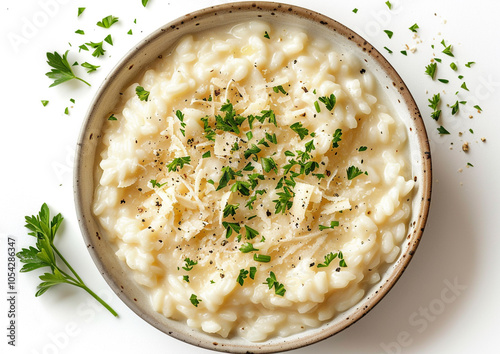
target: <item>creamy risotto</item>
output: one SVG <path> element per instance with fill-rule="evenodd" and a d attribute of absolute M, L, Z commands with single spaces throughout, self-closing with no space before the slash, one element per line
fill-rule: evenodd
<path fill-rule="evenodd" d="M 122 101 L 106 122 L 101 143 L 93 210 L 117 249 L 116 256 L 126 264 L 137 282 L 149 292 L 152 306 L 166 317 L 186 322 L 188 326 L 223 337 L 244 337 L 251 341 L 261 341 L 278 336 L 287 336 L 322 324 L 355 305 L 370 287 L 379 282 L 382 273 L 397 257 L 408 228 L 413 185 L 406 128 L 388 102 L 374 76 L 355 55 L 341 52 L 334 44 L 292 26 L 278 27 L 262 22 L 249 22 L 183 37 L 172 51 L 164 55 L 123 93 Z"/>

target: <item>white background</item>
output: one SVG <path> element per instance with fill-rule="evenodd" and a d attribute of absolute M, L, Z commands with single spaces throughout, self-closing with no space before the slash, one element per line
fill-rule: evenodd
<path fill-rule="evenodd" d="M 0 353 L 40 353 L 204 353 L 208 352 L 173 339 L 155 329 L 133 313 L 114 295 L 98 272 L 87 251 L 79 230 L 74 207 L 72 184 L 73 153 L 87 107 L 104 77 L 125 53 L 148 34 L 162 25 L 188 12 L 228 1 L 190 0 L 151 0 L 147 8 L 143 8 L 140 0 L 118 1 L 25 0 L 21 1 L 3 1 L 0 10 L 0 66 L 2 72 L 0 90 L 2 113 L 0 120 L 1 187 L 0 220 Z M 429 221 L 420 246 L 409 268 L 387 297 L 364 318 L 341 334 L 293 353 L 498 353 L 500 322 L 500 283 L 498 279 L 500 241 L 498 212 L 500 161 L 500 118 L 498 112 L 500 92 L 498 15 L 500 11 L 500 2 L 495 0 L 419 1 L 392 0 L 393 9 L 389 11 L 384 0 L 325 0 L 321 1 L 289 0 L 291 4 L 307 7 L 334 18 L 362 35 L 387 57 L 404 79 L 422 111 L 431 143 L 434 176 L 433 197 Z M 36 214 L 43 202 L 47 202 L 53 211 L 63 213 L 65 222 L 56 243 L 90 287 L 103 296 L 121 315 L 115 319 L 83 291 L 63 285 L 50 290 L 40 298 L 33 297 L 39 281 L 35 273 L 18 274 L 17 325 L 17 348 L 7 346 L 7 236 L 15 237 L 18 250 L 33 242 L 24 229 L 24 216 Z M 69 61 L 89 62 L 101 66 L 97 72 L 88 75 L 79 67 L 78 72 L 92 83 L 91 88 L 75 81 L 49 89 L 50 80 L 43 75 L 49 70 L 44 53 L 70 49 L 68 42 L 73 44 Z M 77 53 L 76 46 L 89 41 L 100 42 L 110 32 L 115 42 L 100 59 L 93 58 L 88 52 Z M 452 134 L 443 137 L 437 134 L 437 123 L 431 119 L 427 99 L 440 91 L 443 101 L 441 122 Z M 434 55 L 442 59 L 437 76 L 451 80 L 449 84 L 434 82 L 424 74 L 424 69 Z M 109 14 L 119 17 L 119 22 L 107 31 L 94 24 Z M 458 100 L 468 101 L 455 117 L 447 105 Z M 453 45 L 454 59 L 442 53 L 441 39 Z M 399 53 L 406 43 L 417 50 L 406 57 Z M 407 28 L 415 23 L 420 26 L 417 39 Z M 470 92 L 463 90 L 458 75 L 463 75 Z M 455 73 L 448 66 L 453 59 L 460 69 Z M 77 7 L 88 7 L 83 15 L 77 19 Z M 466 140 L 471 150 L 465 154 L 460 148 Z M 480 114 L 471 107 L 477 103 L 484 111 Z M 385 29 L 394 31 L 392 40 L 384 33 Z M 39 100 L 50 100 L 49 106 L 43 107 Z M 469 69 L 463 65 L 470 61 L 477 62 Z M 394 51 L 392 55 L 385 52 L 384 45 Z M 83 28 L 85 36 L 73 33 Z M 65 107 L 69 107 L 69 115 L 64 114 Z"/>

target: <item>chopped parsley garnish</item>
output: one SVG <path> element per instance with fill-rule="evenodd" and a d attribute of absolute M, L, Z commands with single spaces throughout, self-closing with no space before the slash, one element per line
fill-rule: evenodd
<path fill-rule="evenodd" d="M 175 113 L 177 118 L 178 118 L 181 123 L 181 128 L 180 130 L 183 136 L 185 136 L 185 131 L 186 123 L 184 121 L 184 114 L 179 110 L 178 109 Z"/>
<path fill-rule="evenodd" d="M 232 170 L 232 168 L 228 166 L 224 166 L 222 169 L 222 175 L 220 179 L 218 184 L 217 191 L 223 188 L 227 185 L 229 181 L 235 179 L 237 173 Z"/>
<path fill-rule="evenodd" d="M 78 17 L 84 12 L 86 8 L 84 7 L 79 7 L 78 10 Z"/>
<path fill-rule="evenodd" d="M 256 230 L 246 225 L 245 226 L 245 235 L 246 239 L 253 239 L 260 234 L 259 233 L 257 230 Z"/>
<path fill-rule="evenodd" d="M 87 69 L 87 73 L 90 73 L 96 71 L 100 66 L 93 65 L 87 62 L 85 62 L 81 64 L 81 66 Z"/>
<path fill-rule="evenodd" d="M 390 1 L 386 1 L 385 3 L 389 9 L 392 9 L 392 3 L 391 5 Z"/>
<path fill-rule="evenodd" d="M 256 200 L 257 199 L 257 195 L 262 195 L 267 192 L 264 190 L 256 190 L 254 193 L 254 194 L 247 202 L 245 206 L 250 210 L 253 210 L 253 204 Z M 265 176 L 260 175 L 263 177 Z"/>
<path fill-rule="evenodd" d="M 239 204 L 226 204 L 225 208 L 223 210 L 223 217 L 225 218 L 229 216 L 229 215 L 233 216 L 236 214 L 236 210 L 239 208 Z"/>
<path fill-rule="evenodd" d="M 332 111 L 336 103 L 336 96 L 332 93 L 329 97 L 325 96 L 319 97 L 318 100 L 323 103 L 324 103 L 328 111 Z"/>
<path fill-rule="evenodd" d="M 48 105 L 49 101 L 47 100 L 41 100 L 42 105 L 45 107 Z"/>
<path fill-rule="evenodd" d="M 126 33 L 129 35 L 133 35 L 132 29 L 131 29 Z"/>
<path fill-rule="evenodd" d="M 146 7 L 148 3 L 149 0 L 142 0 L 142 3 L 143 7 Z"/>
<path fill-rule="evenodd" d="M 419 27 L 417 23 L 413 24 L 413 25 L 409 27 L 409 30 L 413 32 L 417 32 L 417 30 Z"/>
<path fill-rule="evenodd" d="M 253 257 L 254 260 L 258 262 L 265 263 L 269 263 L 271 260 L 271 256 L 267 255 L 260 255 L 254 254 Z"/>
<path fill-rule="evenodd" d="M 236 223 L 222 222 L 223 227 L 226 229 L 226 238 L 228 238 L 232 235 L 233 231 L 238 234 L 240 233 L 241 227 L 239 224 L 240 223 Z"/>
<path fill-rule="evenodd" d="M 237 191 L 241 193 L 241 194 L 245 196 L 249 196 L 250 194 L 250 183 L 245 181 L 236 181 L 232 186 L 230 190 L 232 191 L 230 192 L 235 192 Z"/>
<path fill-rule="evenodd" d="M 338 254 L 338 253 L 333 254 L 335 253 L 330 252 L 330 253 L 324 256 L 324 264 L 318 263 L 317 267 L 319 268 L 328 267 L 331 262 L 336 258 L 337 258 Z"/>
<path fill-rule="evenodd" d="M 285 95 L 289 95 L 288 94 L 284 89 L 282 85 L 277 86 L 273 87 L 273 91 L 276 93 L 280 93 L 280 92 Z"/>
<path fill-rule="evenodd" d="M 389 30 L 384 30 L 384 31 L 390 39 L 392 38 L 393 34 L 393 32 Z"/>
<path fill-rule="evenodd" d="M 365 146 L 360 146 L 358 149 L 359 152 L 362 152 L 367 150 L 367 147 Z"/>
<path fill-rule="evenodd" d="M 93 42 L 84 43 L 95 50 L 94 51 L 92 54 L 92 56 L 97 57 L 104 55 L 105 51 L 103 48 L 103 41 L 95 43 Z"/>
<path fill-rule="evenodd" d="M 478 110 L 480 113 L 482 110 L 482 109 L 479 105 L 475 105 L 474 108 Z"/>
<path fill-rule="evenodd" d="M 274 111 L 272 110 L 264 110 L 262 111 L 261 112 L 262 116 L 257 116 L 256 119 L 260 121 L 259 122 L 263 123 L 267 117 L 270 124 L 274 124 L 277 128 L 277 123 Z"/>
<path fill-rule="evenodd" d="M 241 116 L 237 116 L 232 104 L 231 104 L 228 99 L 227 103 L 223 104 L 220 110 L 225 113 L 224 118 L 220 115 L 215 115 L 216 123 L 216 128 L 225 131 L 229 132 L 233 132 L 237 134 L 240 134 L 239 126 L 247 119 Z"/>
<path fill-rule="evenodd" d="M 357 13 L 358 11 L 357 7 L 356 9 L 355 7 L 352 11 L 353 13 Z"/>
<path fill-rule="evenodd" d="M 326 229 L 333 229 L 337 226 L 339 226 L 339 221 L 331 221 L 330 226 L 319 225 L 319 230 L 322 231 Z"/>
<path fill-rule="evenodd" d="M 407 51 L 406 50 L 402 50 L 401 52 L 400 50 L 400 53 L 406 56 L 407 56 Z"/>
<path fill-rule="evenodd" d="M 64 111 L 64 114 L 69 115 L 69 109 L 67 106 Z"/>
<path fill-rule="evenodd" d="M 189 277 L 189 275 L 183 275 L 183 280 L 187 282 L 188 284 L 190 282 Z"/>
<path fill-rule="evenodd" d="M 244 279 L 246 279 L 248 275 L 249 271 L 244 269 L 240 269 L 239 275 L 238 276 L 236 280 L 236 282 L 240 284 L 240 286 L 243 286 L 244 282 Z"/>
<path fill-rule="evenodd" d="M 267 173 L 268 173 L 272 170 L 276 171 L 274 172 L 277 173 L 278 173 L 277 165 L 275 161 L 274 161 L 272 157 L 267 158 L 263 157 L 261 159 L 261 163 L 263 170 Z"/>
<path fill-rule="evenodd" d="M 67 58 L 69 51 L 66 51 L 62 56 L 56 52 L 52 53 L 47 52 L 47 63 L 52 69 L 44 75 L 55 81 L 48 87 L 56 86 L 72 79 L 76 79 L 83 82 L 89 86 L 91 85 L 84 80 L 76 76 L 73 72 L 71 66 L 68 61 Z"/>
<path fill-rule="evenodd" d="M 437 128 L 439 134 L 442 135 L 448 135 L 450 134 L 449 131 L 448 131 L 442 126 L 441 126 Z"/>
<path fill-rule="evenodd" d="M 111 35 L 109 35 L 103 40 L 106 41 L 108 44 L 113 45 L 113 41 Z"/>
<path fill-rule="evenodd" d="M 450 68 L 455 71 L 459 70 L 458 69 L 457 65 L 455 64 L 457 63 L 451 62 L 450 64 Z"/>
<path fill-rule="evenodd" d="M 471 68 L 471 65 L 475 64 L 475 62 L 469 62 L 465 64 L 466 67 Z"/>
<path fill-rule="evenodd" d="M 431 77 L 434 80 L 437 67 L 437 64 L 435 63 L 431 63 L 425 67 L 425 73 Z"/>
<path fill-rule="evenodd" d="M 265 31 L 264 36 L 264 38 L 270 39 L 270 37 L 267 31 Z"/>
<path fill-rule="evenodd" d="M 469 91 L 469 89 L 468 89 L 466 84 L 464 81 L 461 86 L 461 88 L 467 91 Z"/>
<path fill-rule="evenodd" d="M 364 172 L 357 167 L 355 166 L 351 166 L 346 169 L 348 180 L 351 180 L 364 173 L 366 174 L 368 173 Z"/>
<path fill-rule="evenodd" d="M 305 136 L 309 135 L 309 133 L 308 129 L 303 127 L 301 122 L 296 122 L 289 127 L 300 136 L 300 140 L 303 140 Z"/>
<path fill-rule="evenodd" d="M 158 183 L 157 180 L 153 179 L 151 180 L 150 181 L 150 182 L 153 188 L 158 187 L 156 188 L 160 188 L 167 184 L 167 182 L 166 182 L 162 184 Z"/>
<path fill-rule="evenodd" d="M 111 114 L 108 118 L 108 120 L 112 121 L 116 121 L 118 119 L 113 115 L 115 114 Z"/>
<path fill-rule="evenodd" d="M 342 130 L 337 128 L 333 136 L 332 144 L 332 148 L 338 148 L 339 146 L 338 144 L 341 140 L 342 134 Z"/>
<path fill-rule="evenodd" d="M 211 151 L 209 151 L 205 152 L 202 156 L 202 158 L 210 158 L 211 156 Z"/>
<path fill-rule="evenodd" d="M 252 131 L 248 131 L 246 134 L 247 139 L 250 140 L 253 138 L 253 134 Z"/>
<path fill-rule="evenodd" d="M 445 79 L 438 79 L 438 81 L 439 81 L 446 84 L 449 83 L 449 80 Z"/>
<path fill-rule="evenodd" d="M 446 47 L 445 48 L 442 52 L 443 53 L 449 56 L 454 57 L 453 53 L 452 52 L 452 46 L 450 45 Z"/>
<path fill-rule="evenodd" d="M 292 199 L 294 195 L 293 191 L 288 187 L 284 186 L 282 192 L 278 192 L 277 195 L 278 195 L 278 199 L 272 201 L 275 203 L 275 214 L 283 213 L 283 214 L 292 207 L 293 203 Z"/>
<path fill-rule="evenodd" d="M 199 118 L 204 124 L 205 137 L 209 140 L 211 141 L 215 141 L 216 132 L 209 126 L 208 119 L 210 118 L 206 117 Z"/>
<path fill-rule="evenodd" d="M 136 92 L 136 94 L 141 101 L 148 101 L 148 100 L 150 93 L 150 92 L 145 90 L 142 86 L 137 86 L 135 90 Z"/>
<path fill-rule="evenodd" d="M 452 115 L 453 115 L 457 114 L 459 110 L 459 103 L 457 100 L 456 103 L 451 106 L 452 112 L 451 111 Z"/>
<path fill-rule="evenodd" d="M 440 63 L 443 61 L 439 58 L 434 58 L 435 61 L 439 63 Z"/>
<path fill-rule="evenodd" d="M 79 29 L 74 32 L 77 34 L 83 35 L 86 33 L 82 30 Z"/>
<path fill-rule="evenodd" d="M 468 161 L 467 166 L 474 167 L 474 165 L 469 162 Z"/>
<path fill-rule="evenodd" d="M 429 107 L 435 111 L 438 109 L 440 100 L 440 93 L 436 93 L 438 94 L 434 94 L 432 98 L 427 100 L 430 102 Z"/>
<path fill-rule="evenodd" d="M 190 164 L 191 160 L 191 157 L 189 156 L 184 156 L 186 157 L 174 158 L 174 159 L 171 163 L 167 164 L 168 172 L 177 171 L 178 168 L 181 169 L 183 168 L 185 164 Z"/>
<path fill-rule="evenodd" d="M 198 307 L 199 303 L 203 301 L 202 300 L 197 298 L 197 295 L 193 294 L 192 294 L 190 298 L 190 302 L 196 307 Z"/>
<path fill-rule="evenodd" d="M 97 22 L 97 26 L 104 28 L 110 28 L 114 23 L 118 22 L 118 17 L 115 17 L 111 15 L 110 15 L 100 20 L 102 21 Z"/>
<path fill-rule="evenodd" d="M 391 53 L 392 55 L 393 51 L 387 47 L 384 47 L 384 50 L 385 48 L 390 55 Z"/>
<path fill-rule="evenodd" d="M 270 134 L 266 132 L 265 135 L 267 140 L 272 143 L 275 144 L 279 143 L 277 142 L 277 138 L 275 133 L 271 134 Z"/>
<path fill-rule="evenodd" d="M 271 271 L 269 277 L 267 278 L 265 283 L 262 284 L 268 284 L 269 289 L 272 289 L 274 286 L 275 292 L 275 294 L 280 296 L 284 296 L 286 290 L 283 284 L 278 282 L 274 272 Z"/>
<path fill-rule="evenodd" d="M 194 266 L 198 264 L 198 262 L 194 261 L 187 257 L 187 258 L 184 259 L 185 265 L 181 268 L 184 269 L 186 271 L 191 271 L 194 267 Z"/>

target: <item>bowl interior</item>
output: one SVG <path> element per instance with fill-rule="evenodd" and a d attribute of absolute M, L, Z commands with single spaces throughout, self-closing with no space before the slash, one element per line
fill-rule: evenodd
<path fill-rule="evenodd" d="M 417 106 L 403 81 L 383 56 L 361 37 L 344 26 L 327 17 L 309 10 L 289 5 L 264 2 L 244 2 L 217 6 L 192 13 L 163 26 L 130 51 L 112 71 L 98 91 L 90 107 L 79 138 L 76 156 L 75 181 L 75 201 L 81 230 L 95 263 L 108 283 L 121 299 L 142 318 L 160 330 L 180 340 L 209 349 L 234 353 L 257 352 L 274 352 L 296 348 L 313 343 L 337 333 L 350 325 L 367 313 L 391 288 L 405 269 L 417 247 L 424 228 L 430 203 L 431 180 L 430 151 L 424 126 Z M 303 28 L 312 35 L 324 37 L 335 43 L 339 51 L 353 53 L 366 62 L 367 68 L 373 73 L 384 89 L 387 99 L 406 125 L 409 139 L 413 176 L 416 181 L 409 232 L 398 258 L 387 270 L 382 278 L 364 297 L 357 305 L 320 327 L 284 338 L 277 338 L 260 343 L 251 343 L 243 339 L 234 338 L 230 339 L 217 338 L 192 329 L 182 323 L 168 319 L 152 309 L 148 295 L 133 281 L 129 271 L 114 254 L 115 250 L 99 226 L 91 210 L 95 181 L 93 176 L 96 165 L 96 149 L 99 143 L 104 122 L 119 100 L 119 93 L 127 87 L 155 60 L 174 46 L 178 39 L 188 33 L 211 30 L 221 24 L 228 25 L 252 19 L 284 24 L 290 23 Z"/>

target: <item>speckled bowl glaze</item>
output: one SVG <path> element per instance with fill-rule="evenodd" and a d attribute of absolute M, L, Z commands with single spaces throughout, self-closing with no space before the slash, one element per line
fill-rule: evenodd
<path fill-rule="evenodd" d="M 430 205 L 431 187 L 431 163 L 429 145 L 424 125 L 417 106 L 402 79 L 382 55 L 366 41 L 347 27 L 321 14 L 297 6 L 267 2 L 240 2 L 211 7 L 184 16 L 160 28 L 131 50 L 110 73 L 99 89 L 90 107 L 81 131 L 77 148 L 74 187 L 76 208 L 81 229 L 92 258 L 103 276 L 114 291 L 135 313 L 153 326 L 171 336 L 188 343 L 217 351 L 235 353 L 265 353 L 289 350 L 314 343 L 340 332 L 368 313 L 388 292 L 406 269 L 418 245 L 424 229 Z M 253 343 L 241 338 L 224 339 L 206 334 L 190 328 L 184 323 L 169 319 L 153 310 L 148 295 L 132 278 L 129 271 L 114 254 L 115 250 L 101 230 L 91 210 L 95 183 L 94 172 L 96 165 L 96 148 L 101 137 L 101 130 L 104 122 L 119 100 L 119 93 L 124 89 L 163 53 L 167 52 L 181 36 L 190 33 L 209 30 L 222 24 L 227 25 L 253 19 L 258 19 L 281 24 L 292 23 L 296 26 L 305 28 L 309 33 L 326 37 L 338 44 L 342 50 L 353 52 L 366 62 L 366 66 L 375 75 L 407 127 L 411 153 L 412 173 L 416 182 L 411 220 L 407 236 L 398 259 L 389 266 L 379 283 L 372 287 L 358 304 L 320 327 L 284 338 L 274 338 L 263 342 Z"/>

